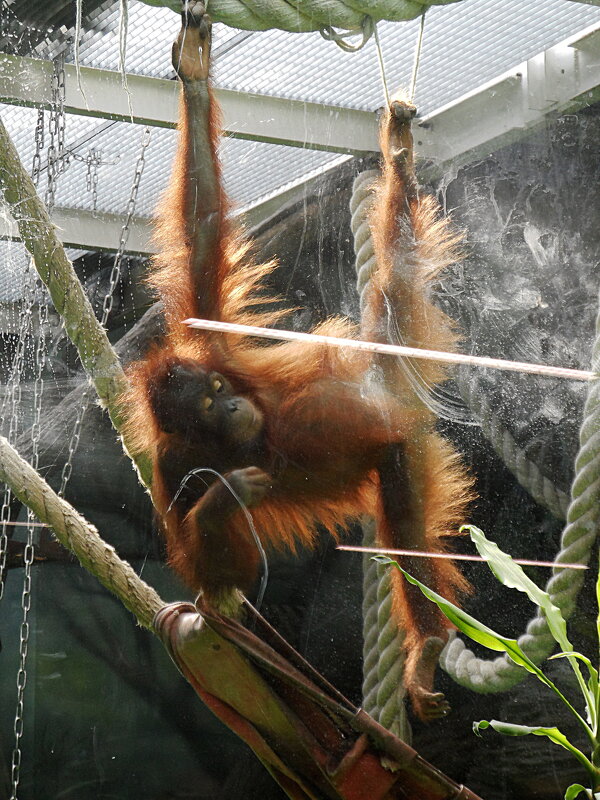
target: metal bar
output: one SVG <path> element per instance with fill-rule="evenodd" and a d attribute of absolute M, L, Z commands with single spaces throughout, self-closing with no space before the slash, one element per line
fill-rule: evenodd
<path fill-rule="evenodd" d="M 457 166 L 522 138 L 533 128 L 543 123 L 549 113 L 561 113 L 578 110 L 597 101 L 600 94 L 600 25 L 596 23 L 573 36 L 518 65 L 509 72 L 418 121 L 415 131 L 415 144 L 420 157 L 435 161 L 434 171 L 438 171 L 449 162 Z"/>
<path fill-rule="evenodd" d="M 52 221 L 56 226 L 59 239 L 64 246 L 112 252 L 117 250 L 125 217 L 121 215 L 86 211 L 78 209 L 54 208 L 52 214 Z M 151 244 L 152 226 L 150 220 L 139 218 L 133 218 L 130 228 L 130 234 L 127 245 L 127 252 L 133 254 L 149 254 L 155 251 L 155 247 Z M 12 218 L 0 218 L 0 239 L 20 240 L 19 232 L 16 224 Z"/>
<path fill-rule="evenodd" d="M 481 556 L 465 554 L 451 553 L 443 553 L 428 551 L 419 551 L 404 549 L 364 547 L 360 546 L 343 545 L 339 545 L 335 548 L 341 551 L 389 555 L 396 555 L 412 557 L 435 558 L 441 559 L 456 560 L 479 562 L 486 562 L 489 561 Z M 578 563 L 568 563 L 512 558 L 515 563 L 526 566 L 536 566 L 554 568 L 567 568 L 581 570 L 587 570 L 589 566 Z"/>
<path fill-rule="evenodd" d="M 222 108 L 225 132 L 232 137 L 342 153 L 357 154 L 378 150 L 378 127 L 375 113 L 302 101 L 239 92 L 216 88 L 215 95 Z M 163 127 L 175 127 L 178 116 L 178 82 L 132 74 L 127 74 L 127 91 L 119 73 L 81 66 L 81 91 L 74 66 L 68 63 L 65 67 L 65 110 L 71 113 Z M 53 66 L 49 61 L 2 54 L 0 58 L 0 101 L 24 106 L 51 107 L 50 89 Z"/>
<path fill-rule="evenodd" d="M 189 318 L 181 323 L 197 329 L 279 340 L 304 342 L 308 344 L 318 344 L 349 349 L 455 364 L 463 364 L 493 369 L 540 375 L 548 377 L 587 381 L 597 380 L 600 376 L 591 371 L 499 359 L 438 351 L 359 340 L 237 324 L 211 320 Z"/>
<path fill-rule="evenodd" d="M 455 167 L 519 139 L 545 120 L 548 113 L 576 110 L 600 98 L 600 25 L 593 25 L 521 64 L 506 74 L 418 121 L 415 127 L 415 144 L 419 156 L 429 162 L 423 170 L 426 177 L 443 172 L 451 161 Z M 216 89 L 217 98 L 224 108 L 224 122 L 227 133 L 235 137 L 334 151 L 350 155 L 377 150 L 377 122 L 373 113 Z M 177 82 L 136 75 L 127 75 L 129 96 L 117 72 L 81 67 L 83 95 L 78 89 L 74 65 L 66 65 L 66 110 L 72 113 L 167 127 L 175 127 L 178 107 Z M 20 105 L 49 107 L 51 100 L 50 91 L 52 62 L 0 54 L 0 101 Z M 83 211 L 57 211 L 56 220 L 63 241 L 71 246 L 113 250 L 110 226 L 121 224 L 118 217 L 102 219 L 102 230 Z M 301 182 L 246 208 L 246 224 L 253 225 L 263 221 L 286 201 L 301 197 L 315 177 L 311 176 L 305 184 Z M 147 220 L 139 220 L 140 235 L 132 242 L 131 252 L 153 253 Z M 7 238 L 6 224 L 0 227 L 0 237 Z M 74 215 L 84 224 L 74 225 Z"/>

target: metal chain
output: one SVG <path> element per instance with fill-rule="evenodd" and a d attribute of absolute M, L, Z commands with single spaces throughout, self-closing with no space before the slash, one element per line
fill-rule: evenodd
<path fill-rule="evenodd" d="M 8 547 L 8 525 L 10 521 L 10 512 L 12 493 L 8 483 L 4 485 L 2 506 L 0 512 L 0 599 L 2 599 L 4 593 L 6 566 Z M 10 391 L 11 398 L 10 403 L 11 412 L 8 439 L 13 444 L 16 438 L 18 419 L 18 410 L 21 400 L 21 388 L 19 377 L 22 373 L 23 369 L 23 361 L 21 357 L 20 365 L 15 368 L 17 378 L 11 386 Z"/>
<path fill-rule="evenodd" d="M 5 581 L 5 576 L 8 547 L 8 539 L 7 524 L 10 505 L 10 495 L 5 487 L 3 495 L 1 518 L 0 539 L 0 601 L 3 597 Z"/>
<path fill-rule="evenodd" d="M 92 147 L 88 152 L 85 161 L 87 166 L 86 181 L 86 187 L 88 192 L 91 192 L 92 196 L 92 203 L 93 211 L 97 211 L 97 196 L 98 174 L 98 168 L 101 164 L 101 152 Z"/>
<path fill-rule="evenodd" d="M 22 619 L 20 627 L 19 646 L 19 665 L 17 677 L 17 699 L 14 723 L 14 733 L 15 739 L 12 757 L 11 775 L 12 791 L 10 800 L 17 800 L 22 754 L 20 744 L 24 727 L 24 695 L 27 678 L 26 664 L 28 651 L 30 629 L 29 622 L 29 614 L 31 606 L 31 568 L 34 558 L 35 515 L 28 509 L 27 520 L 28 524 L 26 543 L 23 556 L 24 568 L 23 588 L 21 597 Z M 44 385 L 43 373 L 45 358 L 46 329 L 48 324 L 48 305 L 43 290 L 43 283 L 38 279 L 35 290 L 38 300 L 38 321 L 37 341 L 34 356 L 35 369 L 33 411 L 33 420 L 31 428 L 32 456 L 32 466 L 37 470 L 39 466 L 39 445 L 41 430 L 41 414 Z"/>
<path fill-rule="evenodd" d="M 135 211 L 140 182 L 145 166 L 145 154 L 150 142 L 151 136 L 150 128 L 146 127 L 142 136 L 141 151 L 137 162 L 129 199 L 126 208 L 126 217 L 121 232 L 118 248 L 114 259 L 109 281 L 109 288 L 104 299 L 101 325 L 106 326 L 114 301 L 114 291 L 120 278 L 122 261 L 130 233 L 131 224 Z"/>
<path fill-rule="evenodd" d="M 49 116 L 49 142 L 46 155 L 47 161 L 47 185 L 44 200 L 48 210 L 50 212 L 54 206 L 55 201 L 56 183 L 57 178 L 56 169 L 57 165 L 56 148 L 56 135 L 57 113 L 55 105 L 56 89 L 56 71 L 53 75 L 51 91 L 53 104 Z"/>
<path fill-rule="evenodd" d="M 6 419 L 6 412 L 7 398 L 9 402 L 9 428 L 7 436 L 10 443 L 14 444 L 18 435 L 19 413 L 22 397 L 21 381 L 24 368 L 26 341 L 26 335 L 31 323 L 32 303 L 33 288 L 31 282 L 31 265 L 29 264 L 25 273 L 24 301 L 20 310 L 19 333 L 17 347 L 13 362 L 7 389 L 0 412 L 0 422 L 3 432 Z M 0 512 L 0 601 L 3 596 L 4 590 L 7 554 L 8 548 L 8 535 L 7 528 L 10 521 L 10 510 L 12 495 L 10 488 L 5 484 Z"/>
<path fill-rule="evenodd" d="M 35 370 L 33 408 L 33 420 L 31 428 L 32 452 L 32 465 L 37 471 L 39 464 L 39 444 L 41 432 L 41 411 L 44 386 L 43 373 L 45 358 L 45 333 L 48 323 L 48 305 L 44 296 L 42 283 L 39 279 L 36 285 L 24 293 L 24 300 L 21 312 L 19 338 L 11 375 L 9 441 L 14 442 L 18 431 L 18 420 L 22 397 L 21 380 L 23 373 L 26 348 L 27 331 L 30 325 L 32 306 L 38 296 L 38 320 L 37 343 L 34 356 Z M 24 573 L 21 600 L 22 617 L 19 629 L 19 664 L 17 676 L 17 696 L 14 721 L 14 743 L 11 765 L 11 791 L 10 800 L 17 800 L 22 758 L 21 743 L 24 727 L 24 707 L 27 672 L 26 667 L 30 633 L 29 616 L 31 605 L 31 569 L 34 559 L 34 542 L 35 520 L 33 513 L 28 509 L 26 542 L 23 554 Z M 66 167 L 64 141 L 65 123 L 64 104 L 65 94 L 64 65 L 61 59 L 55 62 L 52 84 L 52 107 L 49 123 L 50 141 L 47 154 L 47 179 L 46 202 L 50 209 L 54 205 L 57 177 Z M 0 513 L 0 598 L 3 594 L 8 546 L 7 526 L 10 520 L 11 491 L 6 486 Z M 32 167 L 32 179 L 37 187 L 41 170 L 41 151 L 44 145 L 44 112 L 39 110 L 35 133 L 35 151 Z M 26 286 L 32 271 L 30 263 L 25 276 Z M 6 406 L 5 397 L 2 408 L 3 420 Z"/>
<path fill-rule="evenodd" d="M 89 404 L 90 396 L 90 391 L 87 387 L 83 395 L 81 403 L 78 409 L 70 440 L 68 446 L 68 455 L 63 467 L 61 474 L 61 483 L 58 494 L 63 498 L 68 483 L 71 477 L 73 467 L 72 466 L 74 455 L 79 445 L 83 418 Z"/>
<path fill-rule="evenodd" d="M 20 630 L 19 665 L 17 680 L 17 703 L 14 724 L 15 743 L 12 756 L 11 777 L 12 790 L 10 800 L 17 800 L 18 784 L 19 786 L 22 755 L 20 744 L 23 731 L 24 691 L 27 679 L 26 664 L 29 636 L 29 625 L 28 618 L 31 602 L 31 564 L 33 560 L 33 549 L 30 537 L 29 530 L 33 531 L 33 528 L 28 529 L 27 543 L 24 554 L 25 571 L 22 598 L 22 607 L 23 615 Z"/>
<path fill-rule="evenodd" d="M 3 43 L 7 43 L 9 39 L 9 20 L 8 15 L 7 0 L 2 0 L 0 7 L 0 38 Z"/>
<path fill-rule="evenodd" d="M 122 261 L 130 234 L 131 224 L 135 211 L 141 178 L 144 170 L 146 151 L 150 143 L 151 135 L 150 127 L 146 127 L 142 136 L 141 151 L 137 162 L 129 199 L 126 208 L 126 217 L 121 232 L 118 248 L 114 258 L 109 280 L 109 287 L 104 298 L 101 319 L 101 324 L 105 327 L 113 307 L 114 301 L 114 293 L 121 276 Z M 79 444 L 83 418 L 90 402 L 91 391 L 86 389 L 79 408 L 68 447 L 68 455 L 61 474 L 61 483 L 58 495 L 63 496 L 72 473 L 73 458 Z"/>
<path fill-rule="evenodd" d="M 87 168 L 86 175 L 86 190 L 92 194 L 93 211 L 97 210 L 97 193 L 100 166 L 117 164 L 120 158 L 118 155 L 115 159 L 103 160 L 101 151 L 95 148 L 90 148 L 86 156 L 82 156 L 73 150 L 66 150 L 64 156 L 63 161 L 68 165 L 72 159 L 85 164 Z"/>
<path fill-rule="evenodd" d="M 46 332 L 49 320 L 48 304 L 44 286 L 40 278 L 36 283 L 36 294 L 38 298 L 38 335 L 35 356 L 35 371 L 33 421 L 31 429 L 32 451 L 32 465 L 37 471 L 39 458 L 39 443 L 41 432 L 41 406 L 44 387 L 43 370 L 45 359 Z"/>
<path fill-rule="evenodd" d="M 64 173 L 68 164 L 68 160 L 66 156 L 65 143 L 66 115 L 64 109 L 66 94 L 64 59 L 64 54 L 55 61 L 56 80 L 57 110 L 56 132 L 57 144 L 58 174 Z"/>
<path fill-rule="evenodd" d="M 35 296 L 35 284 L 31 279 L 33 272 L 29 262 L 24 275 L 23 301 L 19 314 L 19 328 L 15 353 L 6 392 L 2 400 L 0 411 L 0 428 L 5 429 L 7 399 L 9 403 L 9 423 L 8 440 L 14 444 L 18 433 L 19 411 L 22 398 L 21 381 L 24 367 L 27 331 L 30 326 L 32 310 Z M 3 598 L 8 548 L 8 529 L 12 496 L 10 488 L 5 484 L 0 511 L 0 600 Z M 35 186 L 38 187 L 41 170 L 41 154 L 44 147 L 45 133 L 44 127 L 45 117 L 43 108 L 38 110 L 34 137 L 35 143 L 35 151 L 32 163 L 31 176 Z M 57 77 L 57 85 L 61 82 Z"/>
<path fill-rule="evenodd" d="M 65 81 L 64 60 L 63 56 L 59 56 L 54 62 L 54 70 L 51 83 L 51 108 L 49 118 L 49 143 L 47 151 L 47 187 L 45 195 L 45 202 L 50 212 L 55 204 L 56 189 L 58 176 L 66 170 L 69 160 L 68 154 L 65 150 L 65 125 L 66 117 L 64 109 L 65 93 Z"/>
<path fill-rule="evenodd" d="M 38 186 L 41 169 L 41 152 L 44 147 L 44 110 L 39 108 L 38 112 L 35 133 L 35 152 L 33 158 L 31 174 L 33 182 L 36 187 Z"/>

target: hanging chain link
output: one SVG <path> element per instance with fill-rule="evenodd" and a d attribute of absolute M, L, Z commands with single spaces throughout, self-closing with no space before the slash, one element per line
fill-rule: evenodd
<path fill-rule="evenodd" d="M 120 155 L 113 159 L 103 160 L 101 151 L 95 148 L 90 148 L 85 156 L 82 156 L 73 150 L 66 150 L 63 161 L 68 165 L 72 160 L 81 162 L 86 165 L 86 188 L 88 192 L 92 194 L 93 211 L 97 210 L 99 172 L 99 167 L 105 165 L 113 165 L 119 163 Z"/>
<path fill-rule="evenodd" d="M 3 432 L 5 428 L 7 402 L 8 400 L 9 427 L 7 435 L 8 440 L 11 444 L 15 443 L 18 433 L 22 395 L 21 381 L 24 369 L 27 334 L 31 321 L 33 294 L 32 276 L 31 265 L 27 266 L 24 277 L 24 300 L 19 313 L 19 328 L 16 352 L 14 356 L 7 388 L 0 411 L 0 425 Z M 4 591 L 8 545 L 8 524 L 10 520 L 10 511 L 12 495 L 10 488 L 5 484 L 3 493 L 2 506 L 0 510 L 0 600 L 2 599 Z"/>
<path fill-rule="evenodd" d="M 35 357 L 35 371 L 33 421 L 31 428 L 32 452 L 32 465 L 37 472 L 39 457 L 39 443 L 41 432 L 41 406 L 44 387 L 43 370 L 45 362 L 45 355 L 46 333 L 49 321 L 48 304 L 44 286 L 40 278 L 36 282 L 36 292 L 38 303 L 38 333 Z"/>
<path fill-rule="evenodd" d="M 28 509 L 27 518 L 28 526 L 23 556 L 24 570 L 23 586 L 21 598 L 22 619 L 19 631 L 19 666 L 17 676 L 17 698 L 14 723 L 14 734 L 15 738 L 12 756 L 11 775 L 12 791 L 10 800 L 17 800 L 22 754 L 20 744 L 24 727 L 24 704 L 27 675 L 26 665 L 30 633 L 29 616 L 31 605 L 31 569 L 34 559 L 34 545 L 35 515 Z M 48 306 L 42 283 L 38 278 L 34 290 L 34 299 L 37 298 L 37 340 L 34 354 L 35 374 L 34 378 L 33 421 L 31 427 L 32 457 L 32 466 L 37 470 L 39 466 L 39 445 L 41 430 L 41 414 L 44 385 L 43 372 L 45 361 L 46 330 L 48 323 Z"/>
<path fill-rule="evenodd" d="M 41 433 L 41 414 L 44 385 L 43 373 L 45 361 L 46 330 L 48 325 L 48 305 L 42 282 L 38 279 L 24 303 L 21 313 L 20 333 L 12 380 L 10 404 L 11 414 L 9 429 L 9 441 L 14 441 L 17 434 L 18 410 L 22 399 L 21 382 L 24 366 L 26 334 L 31 322 L 32 308 L 37 299 L 37 333 L 34 361 L 33 421 L 31 426 L 32 466 L 37 470 L 39 466 L 39 444 Z M 10 800 L 17 800 L 22 760 L 21 741 L 24 729 L 25 688 L 27 683 L 27 660 L 30 631 L 29 615 L 31 607 L 32 569 L 34 558 L 35 516 L 28 509 L 26 542 L 23 554 L 24 573 L 21 600 L 22 615 L 19 630 L 19 664 L 17 676 L 17 696 L 14 721 L 14 743 L 11 766 L 11 791 Z M 54 207 L 57 177 L 64 171 L 66 163 L 64 141 L 65 124 L 64 103 L 65 95 L 64 64 L 62 59 L 55 61 L 52 82 L 52 106 L 49 122 L 49 144 L 47 154 L 47 178 L 46 203 L 49 209 Z M 32 177 L 37 187 L 41 170 L 41 153 L 44 143 L 44 114 L 42 110 L 38 114 L 35 136 L 35 152 L 32 167 Z M 4 495 L 0 518 L 2 526 L 2 568 L 5 569 L 8 540 L 6 530 L 10 517 L 11 492 L 7 490 Z M 28 274 L 34 273 L 30 264 L 28 268 Z"/>
<path fill-rule="evenodd" d="M 35 152 L 33 158 L 31 174 L 34 185 L 38 187 L 41 169 L 41 152 L 44 147 L 44 110 L 39 108 L 38 112 L 35 133 Z"/>
<path fill-rule="evenodd" d="M 10 399 L 10 419 L 8 435 L 8 441 L 14 444 L 17 435 L 18 419 L 18 410 L 20 406 L 22 394 L 20 380 L 23 370 L 24 348 L 18 347 L 17 357 L 14 366 L 14 374 L 18 377 L 11 376 L 11 383 L 9 391 Z M 5 483 L 3 494 L 2 506 L 0 512 L 0 600 L 4 593 L 6 565 L 8 547 L 8 524 L 10 520 L 10 511 L 12 495 L 11 489 Z M 25 331 L 21 335 L 25 340 Z"/>
<path fill-rule="evenodd" d="M 88 152 L 85 161 L 87 166 L 86 181 L 86 187 L 88 192 L 91 192 L 92 196 L 92 203 L 93 211 L 97 211 L 97 196 L 98 174 L 98 169 L 102 162 L 102 156 L 101 151 L 91 148 Z"/>
<path fill-rule="evenodd" d="M 4 592 L 6 566 L 8 550 L 8 543 L 7 520 L 10 504 L 10 496 L 5 487 L 3 494 L 3 498 L 0 525 L 0 600 L 2 599 Z"/>
<path fill-rule="evenodd" d="M 15 743 L 12 756 L 11 776 L 12 790 L 10 800 L 17 800 L 17 795 L 20 778 L 20 772 L 22 757 L 22 752 L 20 748 L 20 742 L 23 731 L 24 693 L 27 678 L 26 665 L 29 637 L 29 625 L 28 618 L 31 602 L 31 564 L 33 560 L 33 550 L 28 531 L 28 539 L 24 555 L 25 570 L 22 597 L 22 607 L 23 615 L 20 628 L 19 665 L 17 677 L 17 703 L 14 724 Z"/>
<path fill-rule="evenodd" d="M 150 142 L 151 136 L 150 128 L 146 127 L 142 136 L 141 151 L 136 166 L 129 199 L 126 208 L 126 217 L 121 232 L 118 248 L 114 259 L 109 281 L 109 288 L 104 299 L 101 325 L 106 326 L 114 301 L 114 292 L 119 281 L 121 273 L 122 260 L 129 238 L 131 225 L 135 211 L 140 182 L 145 166 L 145 154 Z"/>
<path fill-rule="evenodd" d="M 4 430 L 7 400 L 9 400 L 10 421 L 8 435 L 8 439 L 12 444 L 16 440 L 19 418 L 19 410 L 22 398 L 21 381 L 24 366 L 27 331 L 31 322 L 31 314 L 35 297 L 35 287 L 30 277 L 32 273 L 30 263 L 25 272 L 25 285 L 20 313 L 19 330 L 16 352 L 13 361 L 9 386 L 3 398 L 0 413 L 1 426 Z M 65 90 L 64 62 L 62 58 L 55 61 L 51 86 L 52 106 L 49 123 L 50 138 L 47 156 L 47 182 L 46 201 L 50 209 L 54 203 L 57 175 L 64 170 L 68 158 L 64 146 L 65 118 L 64 110 Z M 8 548 L 8 528 L 12 495 L 9 488 L 5 485 L 0 513 L 0 600 L 3 596 Z M 34 185 L 38 187 L 41 170 L 41 157 L 45 142 L 45 116 L 43 108 L 38 110 L 34 137 L 35 145 L 31 174 Z"/>
<path fill-rule="evenodd" d="M 45 197 L 46 206 L 50 212 L 55 204 L 57 182 L 58 176 L 66 170 L 69 159 L 65 147 L 65 127 L 66 117 L 64 109 L 65 95 L 65 81 L 64 58 L 61 54 L 54 62 L 54 69 L 51 84 L 51 108 L 49 118 L 49 142 L 47 152 L 47 187 Z"/>
<path fill-rule="evenodd" d="M 57 147 L 57 174 L 61 174 L 65 172 L 68 162 L 65 145 L 66 116 L 64 107 L 66 96 L 65 74 L 64 63 L 64 54 L 55 61 L 56 81 L 57 111 L 56 133 Z"/>
<path fill-rule="evenodd" d="M 61 482 L 58 494 L 63 497 L 68 483 L 71 477 L 73 466 L 73 457 L 79 445 L 83 418 L 89 404 L 90 396 L 90 391 L 87 387 L 83 395 L 81 403 L 78 409 L 70 440 L 68 446 L 68 455 L 63 467 L 61 474 Z"/>
<path fill-rule="evenodd" d="M 22 384 L 27 346 L 27 334 L 31 327 L 33 307 L 37 300 L 37 333 L 35 350 L 33 354 L 34 367 L 33 419 L 31 427 L 32 465 L 37 471 L 39 464 L 39 443 L 41 435 L 41 414 L 44 385 L 43 373 L 45 362 L 46 332 L 49 320 L 48 303 L 41 280 L 32 281 L 33 268 L 30 262 L 25 273 L 25 288 L 20 312 L 19 335 L 10 381 L 10 387 L 2 401 L 1 420 L 3 429 L 8 397 L 10 417 L 8 438 L 13 444 L 17 437 L 22 396 Z M 29 614 L 31 608 L 32 572 L 31 568 L 34 561 L 34 534 L 36 525 L 34 514 L 28 509 L 26 539 L 23 555 L 23 585 L 21 597 L 22 616 L 19 631 L 19 664 L 17 676 L 17 696 L 14 721 L 14 743 L 11 765 L 11 800 L 17 800 L 22 760 L 21 740 L 23 735 L 25 691 L 27 680 L 26 666 L 30 632 Z M 49 121 L 49 144 L 47 154 L 47 186 L 45 198 L 49 210 L 54 206 L 57 178 L 65 169 L 69 159 L 65 151 L 65 115 L 64 111 L 65 89 L 64 62 L 61 58 L 55 61 L 51 87 L 52 105 Z M 6 487 L 3 496 L 0 519 L 0 599 L 3 595 L 8 545 L 7 528 L 10 520 L 12 492 Z M 35 133 L 35 149 L 31 172 L 34 185 L 38 186 L 41 170 L 41 155 L 44 145 L 45 133 L 44 129 L 45 115 L 41 109 L 37 117 Z"/>
<path fill-rule="evenodd" d="M 145 164 L 145 155 L 151 139 L 151 128 L 146 127 L 142 136 L 141 149 L 136 166 L 129 199 L 126 208 L 126 217 L 121 232 L 118 248 L 114 258 L 109 280 L 109 286 L 103 302 L 101 321 L 102 326 L 106 327 L 114 302 L 114 294 L 121 276 L 122 261 L 130 234 L 131 224 L 135 212 L 139 188 Z M 59 496 L 63 497 L 72 473 L 74 456 L 80 441 L 83 418 L 88 407 L 92 391 L 86 388 L 79 408 L 68 447 L 68 456 L 62 470 Z"/>
<path fill-rule="evenodd" d="M 12 374 L 10 388 L 7 393 L 10 397 L 10 419 L 8 435 L 8 441 L 14 444 L 17 435 L 18 419 L 18 410 L 20 406 L 22 394 L 20 379 L 23 372 L 24 354 L 24 346 L 20 346 L 25 339 L 26 328 L 23 324 L 25 315 L 24 308 L 21 313 L 20 337 Z M 0 512 L 0 600 L 4 593 L 6 562 L 8 549 L 8 533 L 7 528 L 10 521 L 10 509 L 12 496 L 11 489 L 5 484 L 3 494 L 2 506 Z"/>

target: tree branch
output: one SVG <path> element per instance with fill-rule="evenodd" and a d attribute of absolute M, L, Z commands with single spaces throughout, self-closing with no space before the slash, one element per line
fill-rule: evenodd
<path fill-rule="evenodd" d="M 165 604 L 154 590 L 141 580 L 129 564 L 118 557 L 114 548 L 100 538 L 97 530 L 68 503 L 57 495 L 38 473 L 19 455 L 4 437 L 0 437 L 0 480 L 8 484 L 16 497 L 29 507 L 41 521 L 51 527 L 62 544 L 76 555 L 82 566 L 96 576 L 101 583 L 118 597 L 121 601 L 136 617 L 141 625 L 151 629 L 154 616 Z"/>

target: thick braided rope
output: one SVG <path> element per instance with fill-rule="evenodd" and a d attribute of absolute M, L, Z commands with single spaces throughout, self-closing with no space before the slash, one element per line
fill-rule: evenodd
<path fill-rule="evenodd" d="M 403 647 L 404 635 L 391 616 L 390 570 L 379 566 L 368 556 L 363 557 L 363 708 L 376 720 L 386 728 L 405 741 L 410 740 L 410 729 L 407 719 L 404 701 L 405 693 L 402 678 L 405 657 Z M 380 174 L 378 170 L 368 170 L 355 178 L 350 206 L 351 214 L 351 226 L 354 237 L 358 290 L 363 310 L 365 289 L 376 265 L 375 255 L 368 220 L 368 214 L 373 202 L 373 184 Z M 363 545 L 371 547 L 375 545 L 375 521 L 369 520 L 363 522 Z"/>
<path fill-rule="evenodd" d="M 404 741 L 410 741 L 411 732 L 406 713 L 404 701 L 406 692 L 403 683 L 405 653 L 403 648 L 404 634 L 398 627 L 391 613 L 390 569 L 375 563 L 369 555 L 364 555 L 363 563 L 363 708 L 382 725 Z M 369 548 L 375 545 L 375 524 L 372 519 L 363 522 L 363 545 Z"/>
<path fill-rule="evenodd" d="M 361 31 L 367 16 L 375 22 L 383 20 L 402 21 L 413 19 L 422 14 L 424 8 L 434 5 L 448 4 L 459 0 L 204 0 L 213 21 L 223 23 L 238 29 L 258 31 L 274 28 L 292 32 L 306 32 L 329 28 L 337 28 L 349 31 Z M 154 6 L 166 6 L 177 12 L 181 11 L 181 0 L 141 0 L 146 4 Z"/>
<path fill-rule="evenodd" d="M 575 462 L 575 476 L 571 491 L 571 502 L 567 512 L 567 523 L 561 538 L 561 548 L 555 560 L 557 565 L 545 589 L 567 619 L 573 614 L 579 592 L 583 584 L 583 571 L 560 569 L 560 562 L 588 563 L 598 532 L 600 521 L 600 381 L 594 381 L 590 385 L 580 432 L 580 449 Z M 480 693 L 505 691 L 522 680 L 528 673 L 503 656 L 490 661 L 478 658 L 457 637 L 446 648 L 440 661 L 441 665 L 458 683 Z M 553 650 L 555 643 L 549 632 L 545 618 L 538 614 L 528 624 L 524 635 L 520 637 L 519 644 L 536 663 L 543 661 Z M 596 322 L 596 337 L 592 354 L 592 369 L 597 373 L 600 369 L 600 310 Z"/>
<path fill-rule="evenodd" d="M 561 547 L 555 563 L 568 562 L 588 563 L 600 520 L 600 381 L 591 384 L 584 410 L 584 419 L 580 433 L 580 451 L 575 464 L 575 477 L 571 492 L 571 503 L 567 512 L 567 524 L 561 539 Z M 455 638 L 446 646 L 439 663 L 456 682 L 480 693 L 498 692 L 509 689 L 525 677 L 525 671 L 503 656 L 489 661 L 476 657 L 459 638 Z M 369 228 L 365 221 L 370 194 L 377 172 L 371 171 L 358 176 L 355 183 L 351 206 L 359 289 L 362 309 L 365 287 L 375 267 L 375 257 Z M 376 568 L 364 570 L 364 698 L 374 704 L 379 692 L 375 687 L 385 683 L 385 677 L 380 675 L 377 667 L 380 655 L 379 638 L 383 631 L 376 624 L 372 606 L 378 607 L 379 598 L 375 586 L 378 579 Z M 556 568 L 546 588 L 567 619 L 573 612 L 583 580 L 582 572 Z M 543 661 L 552 651 L 554 643 L 544 618 L 537 614 L 529 623 L 519 643 L 536 663 Z M 554 497 L 537 477 L 536 492 L 558 511 L 563 507 L 564 498 Z M 600 311 L 596 323 L 596 338 L 592 355 L 592 370 L 600 370 Z M 491 425 L 492 416 L 482 400 L 480 414 Z M 511 445 L 503 433 L 504 443 L 498 452 L 511 451 Z M 515 444 L 513 460 L 516 469 L 520 457 Z M 495 427 L 495 440 L 500 443 L 500 431 Z M 377 704 L 373 714 L 377 718 L 381 705 Z M 520 466 L 521 477 L 530 467 Z"/>
<path fill-rule="evenodd" d="M 359 294 L 361 311 L 364 311 L 365 295 L 365 289 L 376 268 L 376 258 L 368 218 L 368 214 L 373 204 L 374 196 L 374 185 L 380 176 L 380 172 L 375 169 L 360 173 L 356 178 L 353 185 L 353 191 L 350 203 L 351 221 L 351 228 L 354 238 L 355 261 L 357 274 L 357 289 Z"/>
<path fill-rule="evenodd" d="M 558 519 L 565 520 L 570 499 L 568 494 L 558 489 L 554 485 L 526 455 L 492 409 L 482 385 L 481 377 L 470 369 L 463 369 L 458 372 L 458 385 L 462 398 L 481 425 L 482 430 L 505 465 L 514 474 L 518 481 L 538 503 L 546 508 Z"/>

